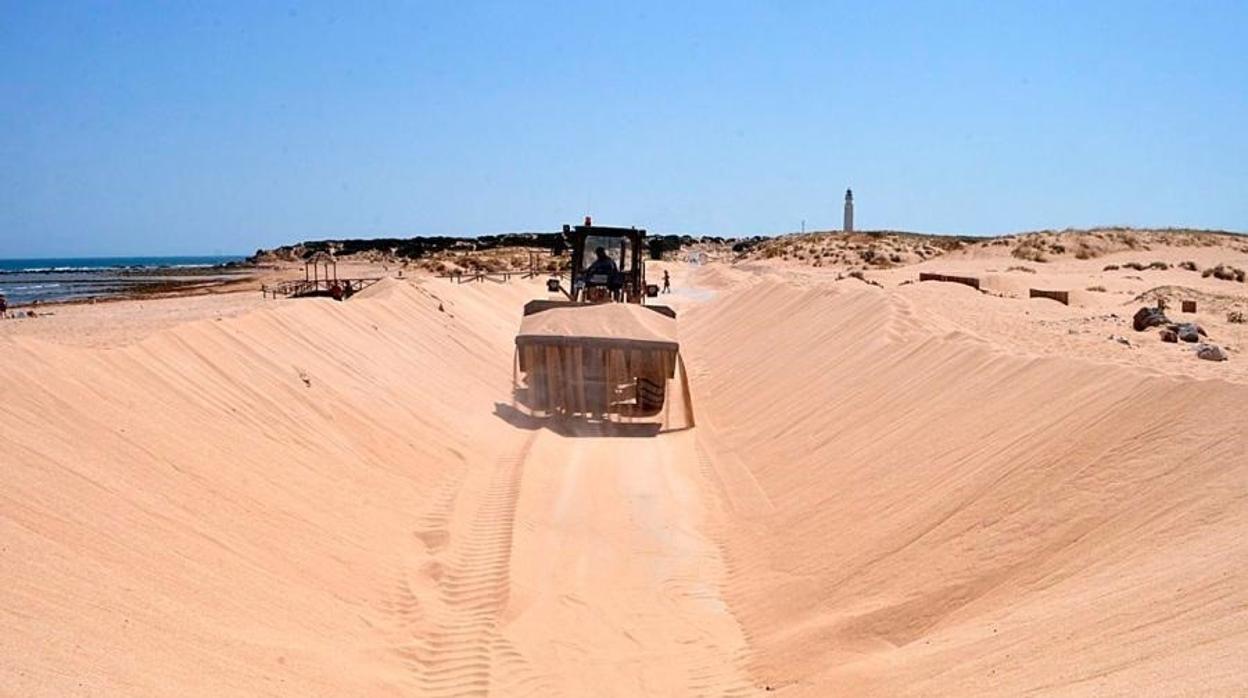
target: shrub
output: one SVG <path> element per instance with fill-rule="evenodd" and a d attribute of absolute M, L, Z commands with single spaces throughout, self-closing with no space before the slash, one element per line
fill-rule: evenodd
<path fill-rule="evenodd" d="M 1184 261 L 1177 266 L 1181 268 L 1190 271 L 1198 271 L 1199 269 L 1195 262 L 1191 261 Z"/>
<path fill-rule="evenodd" d="M 848 276 L 854 278 L 868 284 L 883 288 L 882 284 L 870 279 L 867 279 L 862 271 L 851 271 Z"/>
<path fill-rule="evenodd" d="M 1041 249 L 1029 243 L 1025 243 L 1013 249 L 1011 253 L 1014 257 L 1028 261 L 1040 263 L 1046 263 L 1047 259 Z"/>
<path fill-rule="evenodd" d="M 1104 267 L 1102 271 L 1115 271 L 1119 269 L 1119 266 L 1115 264 L 1109 264 Z"/>
<path fill-rule="evenodd" d="M 1169 266 L 1166 262 L 1160 261 L 1154 261 L 1148 265 L 1148 269 L 1169 270 Z"/>
<path fill-rule="evenodd" d="M 1232 311 L 1229 311 L 1227 315 L 1227 322 L 1235 324 L 1243 324 L 1246 322 L 1245 318 L 1245 314 L 1243 311 L 1236 310 Z"/>
<path fill-rule="evenodd" d="M 1202 273 L 1203 278 L 1213 277 L 1222 280 L 1244 282 L 1245 278 L 1245 271 L 1222 263 L 1214 267 L 1205 269 Z"/>
<path fill-rule="evenodd" d="M 1027 273 L 1036 273 L 1035 269 L 1028 267 L 1019 265 L 1017 266 L 1011 266 L 1007 268 L 1007 272 L 1013 271 L 1017 271 Z"/>
<path fill-rule="evenodd" d="M 1097 285 L 1093 286 L 1087 287 L 1086 291 L 1093 292 L 1100 292 L 1102 293 L 1108 290 L 1103 286 Z"/>

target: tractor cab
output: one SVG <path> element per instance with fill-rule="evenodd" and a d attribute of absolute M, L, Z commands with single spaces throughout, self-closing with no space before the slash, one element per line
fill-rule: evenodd
<path fill-rule="evenodd" d="M 584 225 L 572 226 L 564 224 L 562 232 L 565 244 L 571 255 L 568 286 L 564 286 L 559 278 L 550 278 L 547 283 L 548 292 L 562 294 L 567 300 L 533 300 L 525 305 L 525 316 L 552 308 L 573 305 L 595 305 L 614 302 L 642 305 L 649 310 L 674 318 L 676 313 L 670 308 L 660 305 L 647 305 L 647 299 L 657 297 L 659 289 L 657 285 L 646 283 L 645 261 L 648 251 L 645 229 L 601 226 L 595 226 L 587 216 Z"/>
<path fill-rule="evenodd" d="M 621 302 L 643 303 L 645 297 L 657 296 L 658 287 L 646 285 L 644 261 L 646 231 L 630 228 L 595 226 L 587 218 L 586 225 L 572 227 L 567 225 L 562 229 L 571 252 L 571 271 L 570 288 L 566 291 L 571 301 L 586 303 Z"/>

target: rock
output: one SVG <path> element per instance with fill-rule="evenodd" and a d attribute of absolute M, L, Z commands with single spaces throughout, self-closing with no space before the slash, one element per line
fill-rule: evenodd
<path fill-rule="evenodd" d="M 1180 340 L 1187 342 L 1194 343 L 1200 341 L 1200 336 L 1207 336 L 1203 329 L 1194 323 L 1183 323 L 1172 327 Z"/>
<path fill-rule="evenodd" d="M 1133 327 L 1137 332 L 1145 330 L 1152 327 L 1170 324 L 1170 322 L 1163 312 L 1158 308 L 1144 306 L 1140 308 L 1133 316 Z"/>
<path fill-rule="evenodd" d="M 1211 361 L 1224 361 L 1228 359 L 1226 353 L 1219 347 L 1213 344 L 1201 343 L 1196 348 L 1196 354 L 1198 358 Z"/>
<path fill-rule="evenodd" d="M 1130 341 L 1125 337 L 1111 334 L 1108 339 L 1115 341 L 1126 346 L 1131 346 Z"/>
<path fill-rule="evenodd" d="M 1163 342 L 1176 343 L 1178 342 L 1178 335 L 1176 331 L 1169 329 L 1164 329 L 1160 331 L 1160 337 Z"/>

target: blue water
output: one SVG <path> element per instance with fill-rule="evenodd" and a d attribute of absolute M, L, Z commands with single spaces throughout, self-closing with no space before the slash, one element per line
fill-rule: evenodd
<path fill-rule="evenodd" d="M 207 267 L 245 259 L 241 256 L 138 256 L 134 257 L 84 257 L 17 259 L 0 259 L 0 273 L 25 272 L 49 272 L 90 271 L 132 269 Z"/>
<path fill-rule="evenodd" d="M 135 285 L 161 279 L 162 270 L 205 268 L 243 260 L 242 256 L 136 256 L 126 257 L 12 259 L 0 259 L 0 295 L 4 295 L 11 306 L 24 305 L 34 302 L 48 302 L 92 298 L 102 298 L 123 293 Z"/>

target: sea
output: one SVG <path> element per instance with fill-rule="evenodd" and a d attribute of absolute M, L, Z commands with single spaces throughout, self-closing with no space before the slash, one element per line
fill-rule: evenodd
<path fill-rule="evenodd" d="M 32 259 L 0 259 L 0 295 L 5 296 L 10 306 L 106 297 L 125 294 L 144 284 L 186 281 L 188 274 L 196 273 L 199 280 L 212 280 L 214 268 L 245 259 L 241 256 L 137 256 L 129 257 L 52 258 Z"/>

